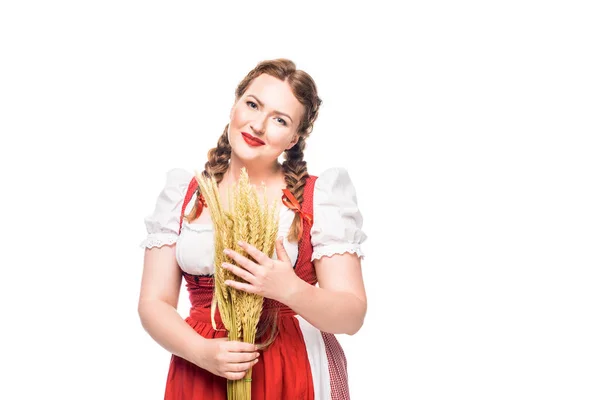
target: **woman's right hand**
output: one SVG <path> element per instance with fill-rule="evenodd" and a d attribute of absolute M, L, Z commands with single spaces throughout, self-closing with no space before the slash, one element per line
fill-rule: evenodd
<path fill-rule="evenodd" d="M 202 368 L 216 375 L 232 380 L 238 380 L 243 378 L 248 370 L 257 363 L 259 354 L 256 345 L 249 343 L 234 341 L 230 341 L 226 338 L 221 338 L 211 339 L 201 338 L 204 339 L 198 355 L 198 361 L 196 364 Z"/>

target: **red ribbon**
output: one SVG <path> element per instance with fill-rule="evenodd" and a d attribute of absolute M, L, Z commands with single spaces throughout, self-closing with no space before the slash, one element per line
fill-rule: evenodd
<path fill-rule="evenodd" d="M 205 206 L 206 208 L 207 206 L 207 204 L 201 192 L 198 192 L 197 201 L 197 212 L 196 217 L 198 217 L 202 212 Z"/>
<path fill-rule="evenodd" d="M 301 218 L 307 222 L 311 227 L 313 219 L 313 215 L 302 211 L 300 203 L 298 201 L 290 191 L 286 188 L 287 189 L 283 189 L 283 193 L 282 200 L 283 204 L 295 212 L 300 214 Z M 300 236 L 302 236 L 302 224 L 300 230 Z"/>

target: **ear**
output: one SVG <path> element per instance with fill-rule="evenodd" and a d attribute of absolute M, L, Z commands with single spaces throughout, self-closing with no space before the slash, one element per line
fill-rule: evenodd
<path fill-rule="evenodd" d="M 232 120 L 234 112 L 235 104 L 236 103 L 234 103 L 231 108 L 230 113 L 230 121 Z"/>
<path fill-rule="evenodd" d="M 297 134 L 295 134 L 292 140 L 286 149 L 287 150 L 288 150 L 295 146 L 299 139 L 299 135 Z"/>

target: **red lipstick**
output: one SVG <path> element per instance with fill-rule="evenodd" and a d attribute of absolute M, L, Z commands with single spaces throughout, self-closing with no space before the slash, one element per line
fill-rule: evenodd
<path fill-rule="evenodd" d="M 265 144 L 261 139 L 255 137 L 250 134 L 245 132 L 241 132 L 242 135 L 246 143 L 250 145 L 251 146 L 261 146 Z"/>

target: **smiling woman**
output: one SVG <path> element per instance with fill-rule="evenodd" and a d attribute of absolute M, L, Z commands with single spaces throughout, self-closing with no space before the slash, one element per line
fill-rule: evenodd
<path fill-rule="evenodd" d="M 321 102 L 313 79 L 287 59 L 260 62 L 238 85 L 229 121 L 215 147 L 209 151 L 202 176 L 216 179 L 220 204 L 228 205 L 228 190 L 238 182 L 242 170 L 246 169 L 250 184 L 265 184 L 267 200 L 272 204 L 276 201 L 279 220 L 276 253 L 271 257 L 246 243 L 239 243 L 238 251 L 225 249 L 226 255 L 238 265 L 227 263 L 215 266 L 214 235 L 211 215 L 193 173 L 175 168 L 167 174 L 166 186 L 157 198 L 155 211 L 145 219 L 148 235 L 142 246 L 146 248 L 138 312 L 143 326 L 156 342 L 172 353 L 164 399 L 225 399 L 227 395 L 227 380 L 239 380 L 252 367 L 252 400 L 307 399 L 349 399 L 349 393 L 345 355 L 334 334 L 354 334 L 361 328 L 366 311 L 366 298 L 361 269 L 361 244 L 366 238 L 353 184 L 344 168 L 330 168 L 316 176 L 309 174 L 302 153 L 316 120 Z M 227 334 L 217 311 L 214 326 L 211 322 L 215 271 L 224 270 L 243 279 L 226 281 L 232 289 L 261 295 L 265 298 L 264 317 L 276 315 L 276 337 L 265 350 L 249 343 L 226 340 Z M 187 318 L 183 321 L 176 310 L 182 278 L 186 281 L 192 307 Z M 266 332 L 256 342 L 267 341 L 274 331 Z M 285 162 L 280 163 L 279 158 L 283 153 Z M 244 257 L 241 250 L 252 258 Z"/>
<path fill-rule="evenodd" d="M 239 162 L 248 163 L 260 159 L 273 160 L 285 151 L 290 150 L 297 143 L 301 136 L 298 132 L 299 122 L 304 111 L 302 104 L 295 96 L 287 82 L 268 74 L 264 73 L 255 78 L 231 109 L 228 136 L 228 140 L 233 150 L 232 158 L 239 158 Z M 250 172 L 250 176 L 256 178 L 256 172 Z M 241 144 L 242 140 L 253 149 Z M 260 175 L 264 175 L 263 171 Z"/>

